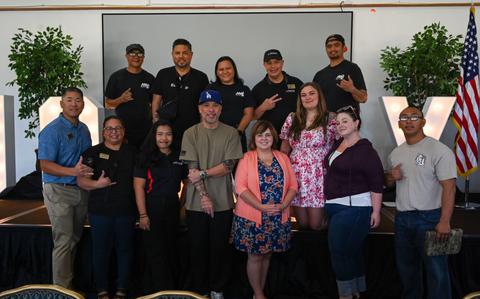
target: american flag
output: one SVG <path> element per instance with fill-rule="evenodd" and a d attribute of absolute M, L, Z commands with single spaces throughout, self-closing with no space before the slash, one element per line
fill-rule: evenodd
<path fill-rule="evenodd" d="M 470 9 L 468 28 L 463 50 L 460 74 L 456 96 L 456 104 L 453 116 L 453 121 L 458 130 L 455 140 L 455 151 L 457 170 L 460 175 L 464 176 L 468 176 L 477 169 L 478 161 L 478 141 L 479 117 L 479 94 L 480 90 L 479 85 L 479 62 L 477 50 L 477 40 L 476 35 L 477 31 L 475 21 L 475 10 L 473 6 Z"/>

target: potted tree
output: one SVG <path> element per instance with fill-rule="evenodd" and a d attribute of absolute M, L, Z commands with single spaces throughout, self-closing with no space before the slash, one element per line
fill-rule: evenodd
<path fill-rule="evenodd" d="M 39 124 L 38 109 L 48 97 L 61 94 L 64 87 L 74 86 L 82 88 L 87 86 L 82 77 L 80 58 L 83 47 L 79 45 L 76 49 L 72 45 L 72 38 L 69 34 L 64 34 L 61 27 L 47 27 L 44 31 L 40 31 L 34 34 L 28 30 L 22 28 L 14 35 L 10 53 L 8 57 L 10 62 L 8 67 L 16 73 L 16 78 L 6 84 L 12 86 L 16 84 L 18 87 L 19 99 L 20 105 L 18 115 L 20 119 L 29 119 L 28 129 L 24 131 L 27 138 L 31 138 L 35 137 L 35 131 Z"/>
<path fill-rule="evenodd" d="M 428 26 L 425 26 L 423 32 L 419 32 L 414 35 L 412 39 L 412 44 L 404 50 L 400 50 L 400 48 L 388 46 L 381 51 L 380 64 L 381 68 L 386 72 L 387 76 L 384 82 L 384 88 L 391 91 L 396 96 L 406 96 L 409 104 L 418 107 L 422 109 L 427 97 L 432 96 L 454 96 L 458 83 L 460 58 L 463 45 L 461 41 L 462 35 L 455 36 L 448 34 L 447 29 L 439 23 L 434 23 Z"/>

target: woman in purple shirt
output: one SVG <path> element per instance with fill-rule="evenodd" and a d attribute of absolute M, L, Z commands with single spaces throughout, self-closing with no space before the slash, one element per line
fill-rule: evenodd
<path fill-rule="evenodd" d="M 327 172 L 325 179 L 326 212 L 329 218 L 328 240 L 332 264 L 336 276 L 338 291 L 340 299 L 359 298 L 361 292 L 366 291 L 365 274 L 363 262 L 363 243 L 371 228 L 379 226 L 383 186 L 383 168 L 377 153 L 368 140 L 360 138 L 359 131 L 361 123 L 357 110 L 352 105 L 337 110 L 337 132 L 341 137 L 333 146 L 326 158 Z"/>

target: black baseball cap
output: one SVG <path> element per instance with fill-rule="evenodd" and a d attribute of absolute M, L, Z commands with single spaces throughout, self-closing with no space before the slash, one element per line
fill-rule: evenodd
<path fill-rule="evenodd" d="M 126 52 L 127 54 L 135 50 L 136 50 L 142 53 L 143 54 L 145 54 L 145 50 L 144 50 L 143 46 L 142 46 L 139 44 L 131 44 L 126 47 Z"/>
<path fill-rule="evenodd" d="M 345 44 L 345 40 L 343 36 L 339 34 L 331 34 L 333 35 L 328 36 L 325 42 L 325 46 L 326 44 L 327 46 L 328 42 L 334 41 L 338 41 L 342 43 L 344 46 Z"/>
<path fill-rule="evenodd" d="M 270 49 L 265 52 L 264 55 L 263 61 L 266 62 L 267 62 L 271 59 L 275 59 L 282 60 L 283 58 L 279 50 L 275 49 Z"/>

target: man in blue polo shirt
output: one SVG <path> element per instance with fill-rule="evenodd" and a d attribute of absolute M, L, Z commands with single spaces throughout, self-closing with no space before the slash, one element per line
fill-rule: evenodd
<path fill-rule="evenodd" d="M 76 176 L 87 176 L 92 175 L 92 169 L 82 163 L 80 156 L 87 148 L 91 147 L 91 138 L 87 126 L 78 119 L 84 107 L 83 94 L 81 90 L 75 87 L 70 87 L 64 90 L 60 103 L 62 111 L 58 118 L 49 123 L 39 134 L 39 145 L 38 156 L 43 174 L 43 191 L 44 201 L 52 227 L 52 231 L 54 246 L 52 254 L 52 261 L 53 283 L 68 288 L 72 288 L 73 268 L 75 247 L 81 237 L 84 222 L 87 211 L 87 205 L 88 193 L 77 186 L 76 181 Z"/>

